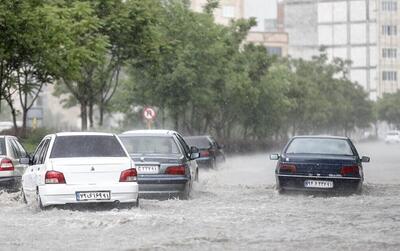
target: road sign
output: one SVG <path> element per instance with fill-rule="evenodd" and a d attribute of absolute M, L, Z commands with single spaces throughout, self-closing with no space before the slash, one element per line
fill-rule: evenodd
<path fill-rule="evenodd" d="M 156 114 L 155 110 L 149 107 L 148 107 L 144 109 L 143 114 L 144 118 L 148 120 L 152 120 L 155 119 L 156 115 Z"/>

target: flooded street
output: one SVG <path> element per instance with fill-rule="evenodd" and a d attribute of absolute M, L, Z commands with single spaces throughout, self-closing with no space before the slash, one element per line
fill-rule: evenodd
<path fill-rule="evenodd" d="M 242 156 L 231 156 L 225 166 L 217 170 L 203 171 L 190 201 L 170 200 L 165 201 L 143 200 L 139 209 L 83 210 L 55 209 L 40 211 L 21 202 L 17 193 L 12 194 L 2 193 L 0 197 L 0 250 L 44 250 L 49 249 L 72 250 L 155 250 L 300 250 L 400 250 L 400 145 L 389 145 L 379 142 L 372 143 L 355 143 L 360 155 L 371 156 L 371 163 L 364 164 L 365 180 L 363 194 L 350 196 L 318 196 L 298 194 L 294 195 L 280 195 L 275 191 L 274 162 L 269 160 L 267 153 Z"/>

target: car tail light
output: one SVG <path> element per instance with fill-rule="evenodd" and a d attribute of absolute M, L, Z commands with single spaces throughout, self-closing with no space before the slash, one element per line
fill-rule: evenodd
<path fill-rule="evenodd" d="M 64 184 L 66 183 L 65 178 L 62 172 L 54 171 L 47 171 L 45 175 L 45 184 Z"/>
<path fill-rule="evenodd" d="M 200 151 L 200 157 L 209 157 L 210 156 L 210 152 L 207 150 L 203 150 L 205 151 Z"/>
<path fill-rule="evenodd" d="M 165 172 L 166 174 L 175 175 L 184 175 L 185 173 L 185 167 L 184 165 L 181 165 L 177 166 L 171 166 L 167 168 Z"/>
<path fill-rule="evenodd" d="M 296 166 L 291 164 L 285 164 L 281 163 L 279 166 L 279 173 L 296 173 L 297 169 L 296 171 Z"/>
<path fill-rule="evenodd" d="M 11 160 L 7 158 L 3 158 L 0 163 L 0 171 L 12 171 L 14 170 L 14 166 Z"/>
<path fill-rule="evenodd" d="M 121 172 L 120 178 L 119 182 L 133 182 L 137 181 L 137 170 L 135 168 L 131 168 L 126 170 L 125 170 Z"/>
<path fill-rule="evenodd" d="M 344 176 L 359 176 L 359 166 L 355 166 L 357 165 L 353 166 L 343 166 L 341 169 L 341 175 Z"/>

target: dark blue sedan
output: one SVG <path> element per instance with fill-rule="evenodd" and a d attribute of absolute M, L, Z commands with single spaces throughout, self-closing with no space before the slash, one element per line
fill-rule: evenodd
<path fill-rule="evenodd" d="M 349 138 L 345 137 L 321 136 L 296 136 L 289 140 L 281 154 L 271 154 L 270 160 L 278 160 L 275 173 L 276 177 L 277 189 L 281 192 L 288 190 L 319 191 L 330 191 L 341 192 L 360 193 L 361 191 L 364 178 L 362 162 L 369 162 L 371 158 L 363 156 L 361 159 L 354 145 Z"/>

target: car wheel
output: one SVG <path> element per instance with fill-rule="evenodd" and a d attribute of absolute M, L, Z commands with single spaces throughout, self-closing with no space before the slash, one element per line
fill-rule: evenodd
<path fill-rule="evenodd" d="M 185 187 L 184 191 L 179 195 L 179 199 L 186 200 L 188 200 L 190 198 L 191 186 L 191 182 L 189 181 Z"/>
<path fill-rule="evenodd" d="M 37 205 L 38 208 L 42 210 L 46 209 L 45 208 L 42 203 L 39 193 L 39 191 L 37 191 L 36 201 Z"/>
<path fill-rule="evenodd" d="M 132 207 L 138 208 L 140 206 L 140 202 L 139 197 L 138 195 L 136 202 L 134 203 L 133 203 Z"/>
<path fill-rule="evenodd" d="M 285 190 L 283 188 L 279 187 L 276 188 L 276 189 L 279 194 L 284 194 L 285 192 Z"/>
<path fill-rule="evenodd" d="M 197 182 L 199 182 L 199 171 L 200 170 L 196 169 L 196 173 L 195 180 Z"/>
<path fill-rule="evenodd" d="M 211 161 L 211 166 L 210 164 L 211 169 L 216 169 L 217 167 L 216 160 L 214 157 Z"/>
<path fill-rule="evenodd" d="M 23 188 L 21 188 L 21 198 L 23 203 L 26 204 L 27 204 L 27 201 L 26 196 L 24 192 Z"/>

